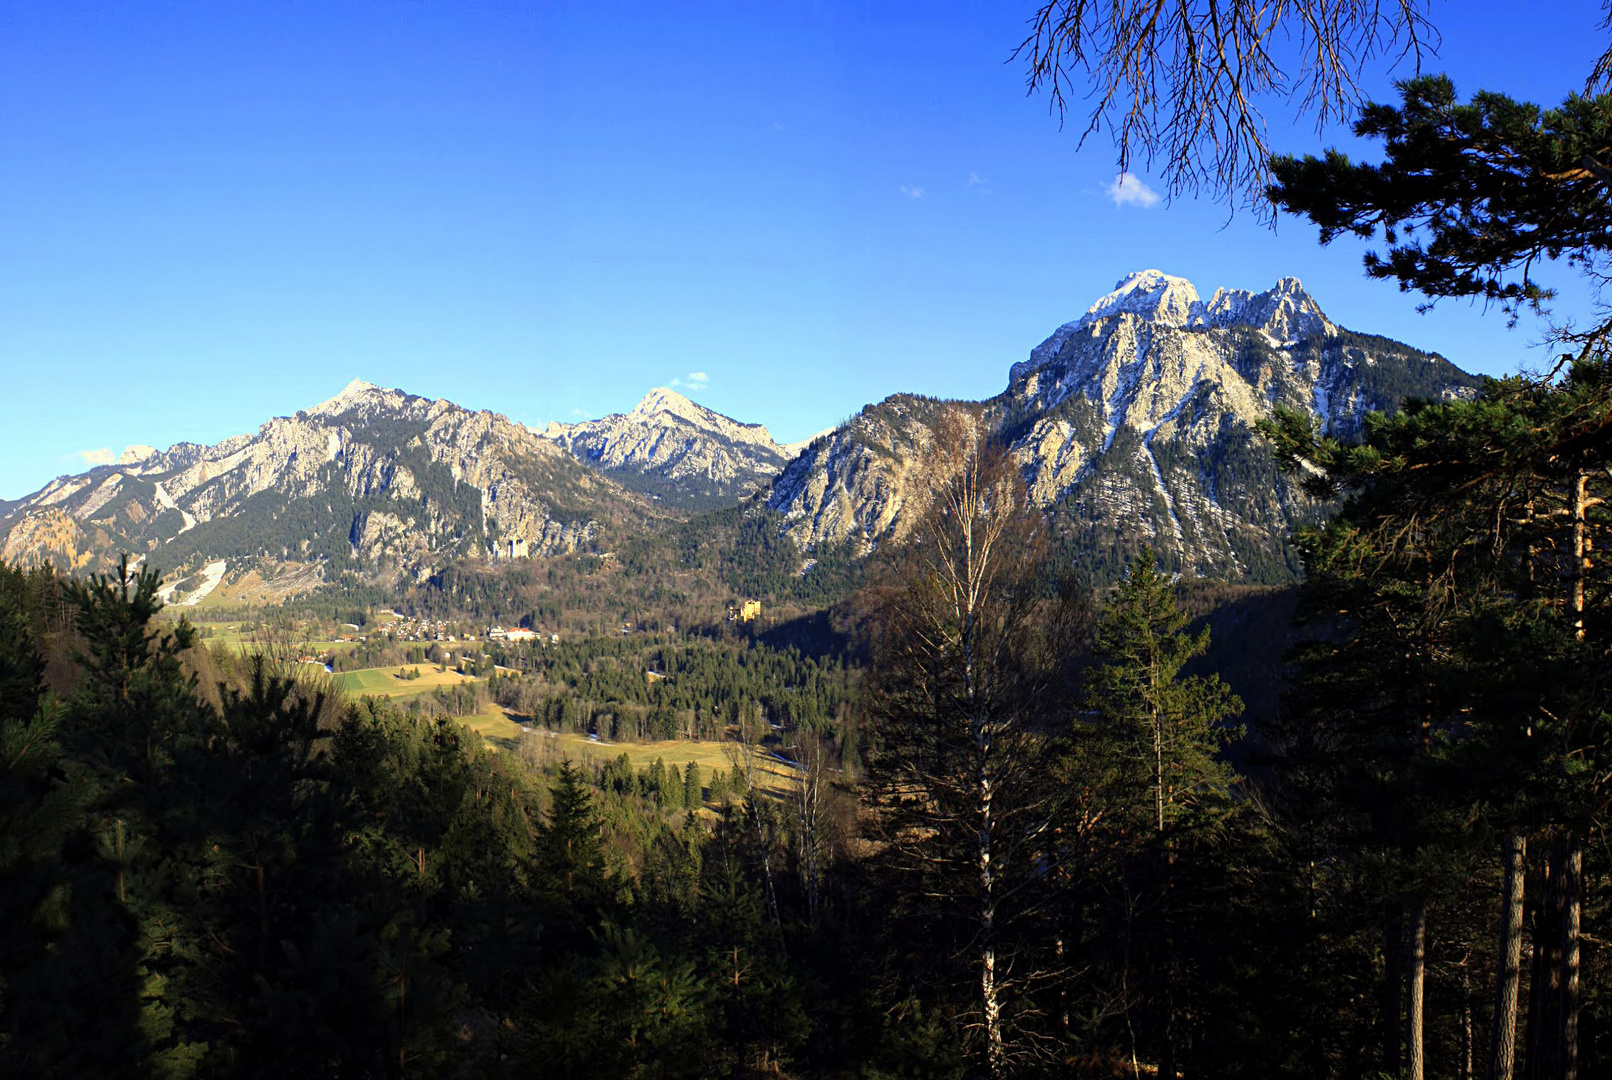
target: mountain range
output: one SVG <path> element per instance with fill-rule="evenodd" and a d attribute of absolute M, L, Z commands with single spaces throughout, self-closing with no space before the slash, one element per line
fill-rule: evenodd
<path fill-rule="evenodd" d="M 212 446 L 132 447 L 118 463 L 63 477 L 18 501 L 0 504 L 0 559 L 78 570 L 107 570 L 122 551 L 173 571 L 174 599 L 195 601 L 226 578 L 267 599 L 335 582 L 387 583 L 420 578 L 452 560 L 508 561 L 578 552 L 601 553 L 699 513 L 741 504 L 798 547 L 804 567 L 826 546 L 865 552 L 906 532 L 922 499 L 924 465 L 943 411 L 965 408 L 992 429 L 1018 459 L 1033 497 L 1076 562 L 1100 575 L 1144 542 L 1179 570 L 1228 580 L 1281 581 L 1299 570 L 1287 535 L 1321 509 L 1276 467 L 1251 426 L 1278 404 L 1309 411 L 1334 435 L 1355 436 L 1371 410 L 1394 411 L 1405 398 L 1471 394 L 1479 381 L 1436 354 L 1336 326 L 1293 277 L 1259 293 L 1219 289 L 1206 302 L 1186 279 L 1148 269 L 1133 274 L 1009 368 L 1006 389 L 984 402 L 949 402 L 913 394 L 892 395 L 804 444 L 779 445 L 763 426 L 730 419 L 667 389 L 652 390 L 631 412 L 536 430 L 506 417 L 355 381 L 330 400 Z"/>

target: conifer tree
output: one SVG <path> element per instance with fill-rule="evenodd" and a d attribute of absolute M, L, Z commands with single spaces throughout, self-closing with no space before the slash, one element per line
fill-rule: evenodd
<path fill-rule="evenodd" d="M 1096 745 L 1096 753 L 1117 763 L 1119 808 L 1139 831 L 1134 841 L 1149 854 L 1146 886 L 1154 916 L 1147 925 L 1131 928 L 1150 940 L 1155 954 L 1151 976 L 1160 1076 L 1174 1077 L 1180 1064 L 1181 959 L 1172 882 L 1184 871 L 1177 863 L 1230 815 L 1234 773 L 1218 754 L 1241 730 L 1223 723 L 1242 713 L 1242 702 L 1215 676 L 1184 676 L 1181 668 L 1208 648 L 1210 632 L 1187 633 L 1188 620 L 1175 601 L 1172 582 L 1159 571 L 1152 550 L 1145 547 L 1097 620 L 1094 638 L 1095 665 L 1087 674 L 1086 701 L 1089 711 L 1076 738 Z"/>
<path fill-rule="evenodd" d="M 94 788 L 66 756 L 57 736 L 64 710 L 45 690 L 36 632 L 28 613 L 28 576 L 0 563 L 0 1072 L 25 1074 L 24 1061 L 76 1063 L 88 1069 L 116 1066 L 116 1053 L 130 1048 L 115 1041 L 118 1020 L 131 1021 L 125 1010 L 95 1019 L 82 1006 L 107 1004 L 100 994 L 89 1003 L 71 993 L 74 967 L 85 960 L 86 922 L 99 922 L 97 885 L 105 886 L 105 876 L 93 862 L 86 863 L 82 837 Z M 112 1055 L 98 1059 L 90 1047 L 111 1042 Z M 99 1039 L 86 1038 L 97 1021 L 102 1025 Z"/>
<path fill-rule="evenodd" d="M 1554 294 L 1534 274 L 1559 260 L 1594 275 L 1606 266 L 1612 251 L 1612 152 L 1612 95 L 1572 96 L 1550 110 L 1486 90 L 1461 103 L 1449 78 L 1430 74 L 1399 83 L 1400 104 L 1373 103 L 1362 108 L 1354 133 L 1383 143 L 1384 159 L 1380 164 L 1357 163 L 1333 149 L 1321 157 L 1276 157 L 1270 195 L 1280 209 L 1307 217 L 1320 227 L 1322 243 L 1342 234 L 1381 238 L 1388 246 L 1386 253 L 1368 252 L 1364 261 L 1368 276 L 1391 279 L 1430 298 L 1481 297 L 1515 311 L 1524 304 L 1543 310 Z M 1608 326 L 1603 322 L 1580 340 L 1592 345 L 1605 341 Z"/>
<path fill-rule="evenodd" d="M 701 807 L 703 800 L 703 789 L 700 768 L 697 762 L 691 761 L 685 765 L 683 776 L 684 788 L 684 806 L 690 810 L 697 810 Z"/>
<path fill-rule="evenodd" d="M 608 889 L 598 815 L 580 769 L 567 759 L 558 767 L 551 790 L 551 803 L 547 821 L 540 832 L 537 857 L 544 876 L 541 886 L 565 914 L 573 919 L 585 917 L 605 901 Z"/>
<path fill-rule="evenodd" d="M 1098 619 L 1093 647 L 1099 662 L 1088 674 L 1086 696 L 1106 739 L 1113 739 L 1145 779 L 1150 829 L 1160 837 L 1197 826 L 1225 811 L 1233 771 L 1216 755 L 1241 732 L 1221 723 L 1242 713 L 1242 702 L 1215 676 L 1182 676 L 1182 667 L 1209 648 L 1209 631 L 1187 634 L 1188 620 L 1175 601 L 1172 582 L 1159 571 L 1152 550 L 1145 547 Z"/>
<path fill-rule="evenodd" d="M 1465 803 L 1481 807 L 1494 833 L 1502 875 L 1490 1070 L 1508 1076 L 1515 1061 L 1521 920 L 1527 834 L 1544 826 L 1563 847 L 1552 866 L 1567 866 L 1595 820 L 1585 809 L 1605 797 L 1594 762 L 1604 753 L 1605 571 L 1586 556 L 1609 526 L 1601 503 L 1607 454 L 1599 434 L 1612 422 L 1612 397 L 1603 360 L 1571 362 L 1560 381 L 1491 380 L 1476 400 L 1413 405 L 1396 417 L 1371 419 L 1364 444 L 1349 447 L 1317 434 L 1308 418 L 1282 413 L 1265 428 L 1292 469 L 1304 469 L 1313 491 L 1349 497 L 1339 519 L 1302 537 L 1313 607 L 1335 630 L 1310 650 L 1308 715 L 1350 745 L 1346 760 L 1378 763 L 1377 773 L 1412 800 L 1378 798 L 1374 819 L 1391 824 L 1398 839 L 1376 834 L 1404 857 L 1423 862 L 1452 830 L 1433 824 Z M 1569 1018 L 1549 1039 L 1569 1059 L 1576 1049 Z M 1385 1022 L 1385 1063 L 1397 1062 L 1395 1023 Z M 1424 904 L 1426 890 L 1418 886 L 1405 899 Z M 1416 1067 L 1416 1029 L 1411 1025 L 1411 1066 Z M 1332 672 L 1325 690 L 1316 679 L 1321 670 Z M 1555 923 L 1535 934 L 1554 940 Z M 1428 796 L 1442 789 L 1443 810 Z"/>
<path fill-rule="evenodd" d="M 673 763 L 665 768 L 664 775 L 659 797 L 662 808 L 668 810 L 679 810 L 684 807 L 685 791 L 685 781 L 677 765 Z"/>
<path fill-rule="evenodd" d="M 1559 926 L 1539 926 L 1535 952 L 1557 966 L 1536 971 L 1529 1070 L 1548 1058 L 1570 1074 L 1576 1067 L 1578 997 L 1571 967 L 1583 890 L 1572 870 L 1562 879 L 1554 867 L 1576 867 L 1595 815 L 1583 811 L 1602 802 L 1600 761 L 1608 644 L 1600 623 L 1606 583 L 1591 554 L 1606 526 L 1604 504 L 1612 407 L 1606 352 L 1612 326 L 1604 305 L 1587 328 L 1555 321 L 1552 335 L 1572 349 L 1546 377 L 1489 384 L 1479 401 L 1426 409 L 1427 422 L 1383 427 L 1352 452 L 1305 437 L 1324 488 L 1369 493 L 1379 530 L 1361 534 L 1396 558 L 1381 565 L 1400 574 L 1408 556 L 1431 548 L 1449 557 L 1430 560 L 1424 613 L 1446 611 L 1457 594 L 1473 614 L 1465 667 L 1489 693 L 1473 697 L 1474 744 L 1488 749 L 1474 758 L 1498 837 L 1503 880 L 1490 1072 L 1496 1079 L 1513 1074 L 1527 835 L 1549 821 L 1545 884 L 1551 894 L 1542 910 L 1564 909 Z M 1547 268 L 1574 268 L 1599 287 L 1612 257 L 1608 226 L 1612 219 L 1612 96 L 1573 95 L 1553 110 L 1485 91 L 1462 103 L 1448 78 L 1427 75 L 1400 83 L 1400 102 L 1364 108 L 1355 132 L 1383 143 L 1381 164 L 1356 163 L 1341 153 L 1273 161 L 1272 200 L 1320 225 L 1322 242 L 1346 233 L 1383 240 L 1388 250 L 1366 255 L 1366 272 L 1437 299 L 1480 296 L 1516 314 L 1524 305 L 1546 313 L 1554 293 L 1536 275 Z M 1540 1005 L 1539 986 L 1561 983 L 1560 1027 L 1547 1037 L 1539 1030 L 1555 1009 Z M 1281 421 L 1291 437 L 1299 422 Z"/>

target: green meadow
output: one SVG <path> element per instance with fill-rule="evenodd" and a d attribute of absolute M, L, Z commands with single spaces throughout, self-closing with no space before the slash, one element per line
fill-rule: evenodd
<path fill-rule="evenodd" d="M 375 696 L 396 700 L 416 697 L 442 687 L 459 685 L 476 681 L 472 676 L 462 675 L 455 671 L 440 671 L 428 664 L 389 668 L 370 668 L 338 673 L 332 678 L 336 689 L 350 696 Z M 418 678 L 398 678 L 398 671 L 416 671 L 420 673 Z"/>

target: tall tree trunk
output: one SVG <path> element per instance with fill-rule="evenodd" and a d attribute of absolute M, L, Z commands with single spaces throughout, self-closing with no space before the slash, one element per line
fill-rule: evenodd
<path fill-rule="evenodd" d="M 1589 566 L 1588 549 L 1587 509 L 1589 505 L 1587 494 L 1588 472 L 1581 469 L 1576 476 L 1574 491 L 1573 524 L 1574 559 L 1572 581 L 1572 598 L 1574 617 L 1575 639 L 1582 643 L 1585 639 L 1585 626 L 1584 621 L 1586 580 Z"/>
<path fill-rule="evenodd" d="M 1561 949 L 1559 1062 L 1561 1080 L 1578 1080 L 1578 1035 L 1580 1004 L 1580 935 L 1581 929 L 1583 844 L 1580 836 L 1574 832 L 1566 838 L 1561 870 L 1563 914 L 1561 932 Z"/>
<path fill-rule="evenodd" d="M 1173 976 L 1166 974 L 1163 1005 L 1164 1009 L 1162 1040 L 1158 1080 L 1177 1080 L 1178 1073 L 1177 1046 L 1177 1035 L 1175 1029 L 1175 1007 L 1173 991 Z"/>
<path fill-rule="evenodd" d="M 1461 969 L 1461 1020 L 1459 1053 L 1460 1057 L 1459 1080 L 1472 1080 L 1476 1054 L 1474 1044 L 1474 1030 L 1470 970 L 1470 952 L 1463 958 Z"/>
<path fill-rule="evenodd" d="M 1503 874 L 1499 939 L 1496 956 L 1496 992 L 1488 1076 L 1492 1080 L 1513 1080 L 1519 996 L 1526 860 L 1526 839 L 1519 833 L 1511 833 L 1505 839 L 1502 849 Z"/>
<path fill-rule="evenodd" d="M 1424 1026 L 1427 902 L 1425 897 L 1418 896 L 1411 903 L 1408 949 L 1409 970 L 1408 980 L 1408 1080 L 1425 1080 Z"/>
<path fill-rule="evenodd" d="M 1005 1074 L 1005 1051 L 1001 1021 L 1000 991 L 996 978 L 996 956 L 993 936 L 986 936 L 981 948 L 980 959 L 980 993 L 986 1040 L 986 1056 L 987 1074 L 993 1080 Z M 987 899 L 981 913 L 982 929 L 989 930 L 994 923 L 994 905 Z"/>
<path fill-rule="evenodd" d="M 1158 834 L 1162 835 L 1165 829 L 1164 789 L 1165 785 L 1163 773 L 1164 739 L 1163 720 L 1159 708 L 1155 705 L 1152 710 L 1152 747 L 1154 758 L 1153 790 L 1155 806 L 1155 827 Z"/>
<path fill-rule="evenodd" d="M 818 925 L 821 851 L 818 835 L 818 821 L 821 811 L 821 791 L 825 768 L 824 748 L 815 734 L 801 733 L 797 740 L 797 753 L 800 776 L 797 792 L 799 863 L 808 920 L 812 926 Z"/>
<path fill-rule="evenodd" d="M 1398 1074 L 1401 1062 L 1400 1055 L 1403 1031 L 1403 1016 L 1402 1007 L 1404 939 L 1401 908 L 1396 903 L 1385 916 L 1383 926 L 1383 945 L 1384 965 L 1382 991 L 1382 1071 L 1390 1075 Z"/>
<path fill-rule="evenodd" d="M 1542 869 L 1543 895 L 1533 909 L 1532 943 L 1534 951 L 1530 992 L 1527 1071 L 1527 1080 L 1557 1080 L 1559 1035 L 1557 1017 L 1560 1000 L 1561 893 L 1560 884 L 1561 847 L 1559 838 L 1548 847 Z"/>
<path fill-rule="evenodd" d="M 979 819 L 978 844 L 980 1001 L 986 1041 L 986 1059 L 987 1075 L 994 1079 L 1005 1074 L 1005 1051 L 1001 1021 L 1000 987 L 997 981 L 995 939 L 995 868 L 992 864 L 995 822 L 994 815 L 994 778 L 988 763 L 992 760 L 992 734 L 989 721 L 981 719 L 975 725 L 979 766 L 976 776 L 976 794 Z"/>
<path fill-rule="evenodd" d="M 1161 1038 L 1159 1080 L 1176 1080 L 1176 1055 L 1174 1021 L 1174 952 L 1170 916 L 1173 855 L 1166 840 L 1164 759 L 1165 741 L 1165 717 L 1157 702 L 1159 677 L 1150 662 L 1151 733 L 1153 756 L 1153 789 L 1155 809 L 1155 832 L 1159 847 L 1159 915 L 1164 947 L 1164 962 L 1158 969 L 1160 978 L 1159 997 L 1163 1011 L 1160 1033 Z"/>

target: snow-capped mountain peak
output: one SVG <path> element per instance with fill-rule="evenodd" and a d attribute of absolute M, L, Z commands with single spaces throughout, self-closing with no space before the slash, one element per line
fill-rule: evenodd
<path fill-rule="evenodd" d="M 337 415 L 372 396 L 383 388 L 355 377 L 339 393 L 307 410 L 310 415 Z"/>
<path fill-rule="evenodd" d="M 710 411 L 677 392 L 663 387 L 657 387 L 648 392 L 630 412 L 636 415 L 650 415 L 660 412 L 667 412 L 689 419 L 694 419 Z"/>
<path fill-rule="evenodd" d="M 672 390 L 665 388 L 654 388 L 625 416 L 645 420 L 662 415 L 675 417 L 699 428 L 719 435 L 733 441 L 771 449 L 777 445 L 764 425 L 743 423 L 703 406 Z"/>
<path fill-rule="evenodd" d="M 1079 322 L 1086 323 L 1122 313 L 1131 313 L 1152 321 L 1184 327 L 1202 308 L 1198 292 L 1188 279 L 1170 275 L 1154 268 L 1131 272 L 1117 283 L 1114 289 L 1093 304 Z"/>
<path fill-rule="evenodd" d="M 1358 433 L 1368 412 L 1397 410 L 1404 396 L 1445 397 L 1468 393 L 1476 381 L 1442 358 L 1387 339 L 1343 330 L 1332 324 L 1296 278 L 1286 277 L 1264 292 L 1218 289 L 1206 303 L 1191 282 L 1154 269 L 1128 275 L 1077 320 L 1064 324 L 1012 370 L 1009 385 L 1000 395 L 973 408 L 1000 432 L 1021 466 L 1032 500 L 1054 512 L 1055 526 L 1091 554 L 1146 542 L 1204 576 L 1276 581 L 1295 573 L 1297 561 L 1286 540 L 1295 525 L 1312 519 L 1317 505 L 1277 464 L 1252 429 L 1277 406 L 1307 411 L 1330 433 L 1346 439 Z M 801 547 L 850 542 L 870 547 L 909 528 L 927 495 L 928 461 L 948 403 L 900 394 L 867 409 L 789 462 L 768 501 Z"/>
<path fill-rule="evenodd" d="M 1105 320 L 1128 314 L 1150 324 L 1192 331 L 1244 326 L 1268 333 L 1276 342 L 1289 342 L 1308 336 L 1333 336 L 1339 332 L 1296 277 L 1283 277 L 1273 288 L 1258 293 L 1242 289 L 1217 288 L 1209 301 L 1204 302 L 1193 282 L 1153 268 L 1130 273 L 1116 284 L 1114 290 L 1097 300 L 1079 319 L 1063 325 L 1032 351 L 1029 360 L 1012 365 L 1010 383 L 1056 358 L 1074 335 L 1095 330 Z"/>
<path fill-rule="evenodd" d="M 1304 289 L 1297 277 L 1283 277 L 1273 288 L 1258 294 L 1245 290 L 1218 289 L 1203 310 L 1200 325 L 1211 327 L 1243 325 L 1263 330 L 1279 341 L 1288 341 L 1311 335 L 1328 336 L 1337 334 L 1337 327 L 1328 319 L 1314 299 Z"/>

